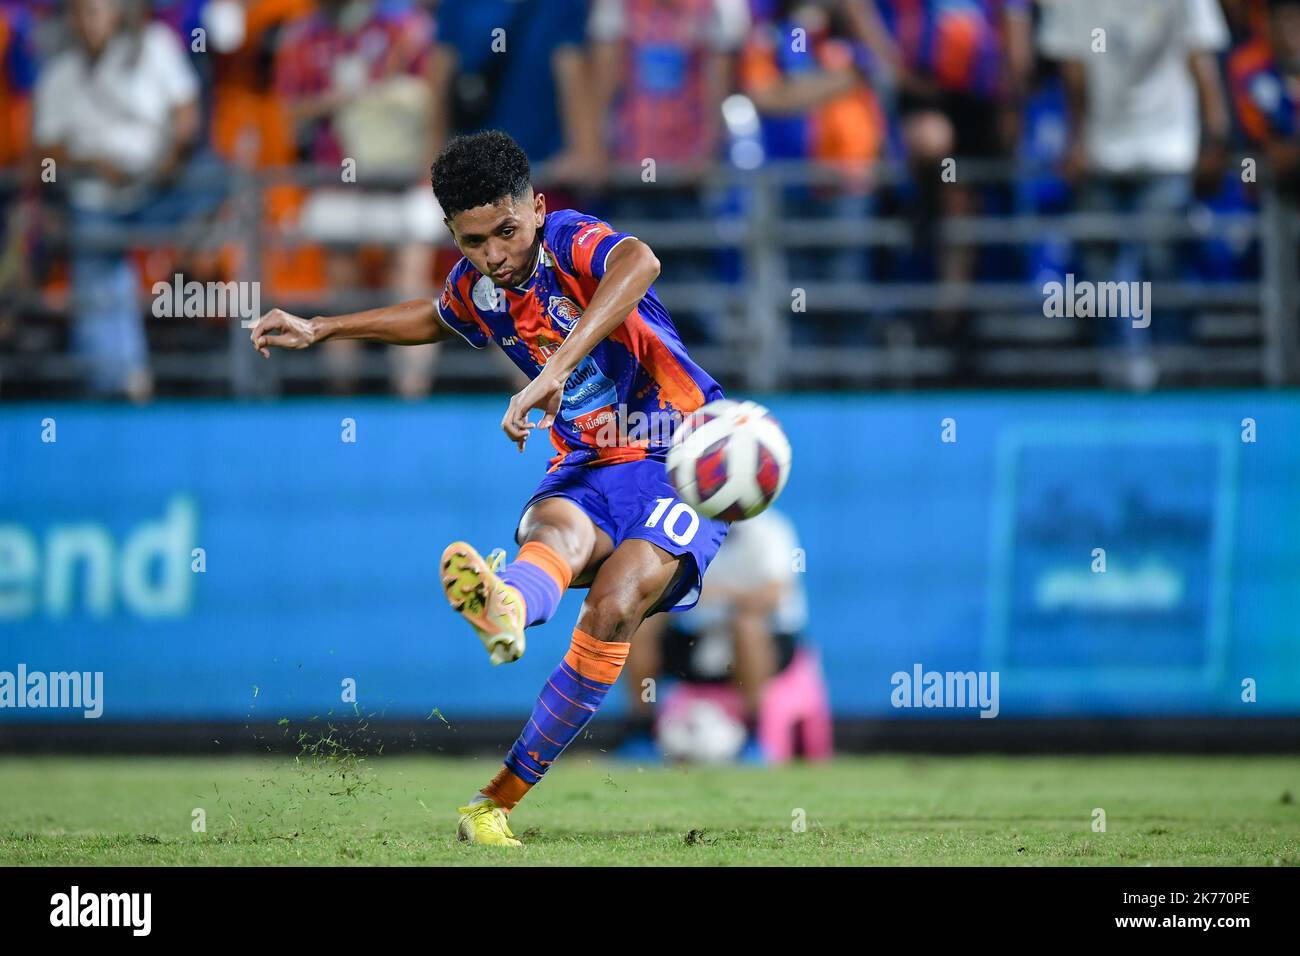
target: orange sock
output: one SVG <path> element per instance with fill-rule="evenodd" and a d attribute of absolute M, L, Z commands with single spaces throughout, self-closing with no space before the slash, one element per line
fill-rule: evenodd
<path fill-rule="evenodd" d="M 543 543 L 529 541 L 522 546 L 514 561 L 500 571 L 499 575 L 502 581 L 514 588 L 524 602 L 526 624 L 530 626 L 550 619 L 572 578 L 572 572 L 567 562 L 553 549 Z"/>
<path fill-rule="evenodd" d="M 531 541 L 524 544 L 516 556 L 515 561 L 526 561 L 542 569 L 554 580 L 561 593 L 567 590 L 571 582 L 572 572 L 567 562 L 554 549 L 541 542 Z"/>
<path fill-rule="evenodd" d="M 594 715 L 618 677 L 626 661 L 630 645 L 626 642 L 603 642 L 575 628 L 569 651 L 548 679 L 522 732 L 513 745 L 502 768 L 481 793 L 506 810 L 511 810 L 540 779 L 563 750 L 582 730 Z"/>
<path fill-rule="evenodd" d="M 626 661 L 630 648 L 630 643 L 601 641 L 575 628 L 569 651 L 565 654 L 564 662 L 582 677 L 611 686 L 616 681 Z"/>
<path fill-rule="evenodd" d="M 487 785 L 480 791 L 482 795 L 488 797 L 498 806 L 508 811 L 512 810 L 531 788 L 533 784 L 524 782 L 522 778 L 512 772 L 508 767 L 504 765 Z"/>

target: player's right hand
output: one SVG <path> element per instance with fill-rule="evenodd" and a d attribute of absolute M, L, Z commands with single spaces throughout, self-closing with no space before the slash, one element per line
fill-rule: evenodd
<path fill-rule="evenodd" d="M 314 340 L 314 330 L 311 322 L 279 309 L 273 309 L 260 319 L 250 333 L 250 338 L 254 347 L 265 357 L 270 357 L 270 347 L 289 349 L 302 349 L 312 344 Z"/>

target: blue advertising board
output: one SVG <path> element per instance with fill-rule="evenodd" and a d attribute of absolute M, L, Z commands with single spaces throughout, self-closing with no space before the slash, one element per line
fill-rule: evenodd
<path fill-rule="evenodd" d="M 1288 393 L 1215 392 L 1129 397 L 1086 393 L 774 396 L 764 399 L 785 426 L 795 451 L 791 480 L 779 503 L 800 533 L 799 577 L 809 595 L 809 639 L 819 647 L 836 715 L 919 719 L 929 712 L 895 707 L 890 675 L 914 670 L 998 672 L 1001 716 L 1300 716 L 1300 400 Z M 478 642 L 446 606 L 437 582 L 436 558 L 451 539 L 510 547 L 520 507 L 542 476 L 551 449 L 538 439 L 520 456 L 497 427 L 505 399 L 444 397 L 418 404 L 352 399 L 243 403 L 160 403 L 148 408 L 51 403 L 10 404 L 0 408 L 0 705 L 4 673 L 103 672 L 103 717 L 118 720 L 270 720 L 352 712 L 339 690 L 352 680 L 360 712 L 398 718 L 507 716 L 524 713 L 566 646 L 584 592 L 568 593 L 551 623 L 530 631 L 527 655 L 515 665 L 490 667 Z M 68 708 L 0 706 L 0 722 L 84 719 Z"/>

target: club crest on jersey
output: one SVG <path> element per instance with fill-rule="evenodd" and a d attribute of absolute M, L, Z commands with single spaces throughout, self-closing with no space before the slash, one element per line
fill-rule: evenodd
<path fill-rule="evenodd" d="M 472 289 L 472 301 L 477 308 L 484 311 L 494 312 L 507 310 L 507 304 L 505 294 L 486 276 L 482 276 L 474 285 Z"/>
<path fill-rule="evenodd" d="M 547 311 L 554 322 L 566 335 L 571 331 L 583 312 L 571 299 L 563 296 L 551 296 L 548 301 Z"/>

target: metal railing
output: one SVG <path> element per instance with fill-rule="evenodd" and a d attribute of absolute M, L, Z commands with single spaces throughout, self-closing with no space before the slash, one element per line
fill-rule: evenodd
<path fill-rule="evenodd" d="M 891 278 L 888 273 L 853 281 L 799 279 L 790 273 L 791 256 L 817 249 L 873 251 L 886 257 L 915 249 L 915 222 L 898 214 L 842 219 L 787 214 L 783 206 L 789 190 L 836 182 L 836 170 L 805 163 L 775 163 L 749 172 L 719 165 L 699 185 L 703 200 L 698 218 L 665 220 L 621 218 L 614 225 L 647 241 L 661 255 L 730 256 L 736 278 L 707 275 L 679 280 L 667 269 L 655 288 L 671 312 L 708 315 L 714 334 L 687 343 L 697 361 L 726 383 L 752 390 L 837 386 L 859 387 L 949 385 L 958 373 L 979 384 L 1096 384 L 1114 352 L 1099 345 L 1089 328 L 1044 316 L 1042 278 L 951 282 Z M 1191 383 L 1289 385 L 1299 376 L 1297 270 L 1300 265 L 1300 218 L 1294 202 L 1262 182 L 1256 212 L 1216 213 L 1201 205 L 1192 216 L 1156 216 L 1094 213 L 981 215 L 941 220 L 933 228 L 937 248 L 1001 249 L 1005 259 L 1049 238 L 1075 247 L 1089 241 L 1194 243 L 1226 238 L 1258 250 L 1256 275 L 1230 281 L 1175 279 L 1154 284 L 1151 297 L 1164 309 L 1182 309 L 1191 323 L 1184 342 L 1149 349 L 1158 368 Z M 319 296 L 294 297 L 262 283 L 264 258 L 271 249 L 322 244 L 293 230 L 272 228 L 266 221 L 266 191 L 276 185 L 338 185 L 333 171 L 299 167 L 266 171 L 231 171 L 225 210 L 214 221 L 118 229 L 106 243 L 120 249 L 154 246 L 238 250 L 238 281 L 260 283 L 263 308 L 277 306 L 306 315 L 345 312 L 394 300 L 391 290 L 338 289 Z M 237 320 L 216 347 L 152 350 L 150 362 L 160 392 L 260 395 L 321 385 L 330 375 L 322 355 L 308 351 L 271 363 L 258 362 Z M 0 396 L 75 392 L 87 366 L 54 345 L 70 317 L 70 299 L 31 288 L 11 288 L 4 294 L 11 330 L 0 334 Z M 478 387 L 505 382 L 512 371 L 492 351 L 461 350 L 436 366 L 437 387 Z M 965 182 L 1005 188 L 1038 171 L 1011 164 L 972 163 L 962 165 Z M 971 326 L 958 342 L 919 334 L 926 316 L 957 307 Z M 377 348 L 358 356 L 355 373 L 364 388 L 384 388 L 390 359 Z M 842 327 L 833 345 L 798 342 L 795 324 L 812 320 Z M 608 188 L 625 193 L 684 183 L 666 170 L 657 183 L 645 184 L 634 174 L 618 174 Z M 872 173 L 877 192 L 886 195 L 908 184 L 906 169 L 884 164 Z M 411 186 L 412 176 L 366 176 L 365 188 Z M 12 329 L 44 325 L 49 333 L 26 348 Z M 46 236 L 59 257 L 68 254 L 67 235 Z M 794 290 L 800 290 L 804 312 L 791 308 Z M 184 319 L 149 319 L 151 333 L 162 324 Z"/>

